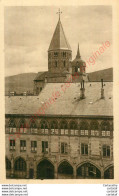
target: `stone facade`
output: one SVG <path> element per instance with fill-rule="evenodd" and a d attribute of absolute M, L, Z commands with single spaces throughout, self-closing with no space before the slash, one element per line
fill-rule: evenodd
<path fill-rule="evenodd" d="M 18 115 L 19 116 L 12 116 L 8 115 L 6 118 L 6 174 L 7 178 L 34 178 L 43 179 L 47 178 L 51 179 L 56 178 L 54 179 L 83 178 L 100 178 L 113 178 L 114 175 L 113 170 L 113 118 L 96 118 L 94 119 L 86 117 L 75 117 L 77 118 L 69 117 L 46 117 L 42 118 L 38 117 L 35 121 L 30 122 L 30 117 Z M 10 140 L 15 140 L 15 144 L 12 145 Z M 30 143 L 34 142 L 34 144 Z"/>

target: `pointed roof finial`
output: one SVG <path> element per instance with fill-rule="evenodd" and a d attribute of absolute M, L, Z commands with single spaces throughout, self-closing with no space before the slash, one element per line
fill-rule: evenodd
<path fill-rule="evenodd" d="M 58 11 L 56 14 L 59 14 L 59 21 L 60 19 L 60 15 L 63 13 L 60 11 L 60 7 Z"/>
<path fill-rule="evenodd" d="M 79 44 L 78 42 L 78 46 L 76 58 L 80 58 L 81 57 L 80 54 L 79 48 Z"/>

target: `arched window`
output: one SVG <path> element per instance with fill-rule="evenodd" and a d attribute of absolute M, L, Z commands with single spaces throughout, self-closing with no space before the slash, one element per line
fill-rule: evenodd
<path fill-rule="evenodd" d="M 110 136 L 110 125 L 108 121 L 103 121 L 101 125 L 102 135 L 102 136 L 106 137 L 104 136 Z"/>
<path fill-rule="evenodd" d="M 24 119 L 21 119 L 19 125 L 20 133 L 26 133 L 27 132 L 27 128 L 28 128 L 27 124 L 26 124 Z"/>
<path fill-rule="evenodd" d="M 52 121 L 51 124 L 51 134 L 58 134 L 58 125 L 57 121 Z"/>
<path fill-rule="evenodd" d="M 65 134 L 66 136 L 68 133 L 68 125 L 66 121 L 64 120 L 62 120 L 60 124 L 61 134 L 61 135 Z"/>
<path fill-rule="evenodd" d="M 9 159 L 7 157 L 6 159 L 6 170 L 11 170 L 11 163 Z"/>
<path fill-rule="evenodd" d="M 66 61 L 63 61 L 64 67 L 66 66 Z"/>
<path fill-rule="evenodd" d="M 73 121 L 71 121 L 70 124 L 70 131 L 71 135 L 78 135 L 78 130 L 77 123 Z"/>
<path fill-rule="evenodd" d="M 63 52 L 63 57 L 66 57 L 66 52 Z"/>
<path fill-rule="evenodd" d="M 83 135 L 88 135 L 88 123 L 86 121 L 82 121 L 80 124 L 80 134 Z"/>
<path fill-rule="evenodd" d="M 26 171 L 26 163 L 23 158 L 20 158 L 16 160 L 15 163 L 14 167 L 15 171 Z"/>
<path fill-rule="evenodd" d="M 99 136 L 98 123 L 97 121 L 93 121 L 92 123 L 91 121 L 90 127 L 91 131 L 91 135 L 94 136 Z"/>
<path fill-rule="evenodd" d="M 37 133 L 37 126 L 35 121 L 32 121 L 31 124 L 30 128 L 31 126 L 31 133 Z"/>
<path fill-rule="evenodd" d="M 16 133 L 16 125 L 14 119 L 10 119 L 9 124 L 9 129 L 10 133 Z"/>
<path fill-rule="evenodd" d="M 58 56 L 58 52 L 54 52 L 54 57 L 57 57 Z"/>
<path fill-rule="evenodd" d="M 47 121 L 43 120 L 42 122 L 41 120 L 41 133 L 44 134 L 48 134 L 48 125 Z"/>

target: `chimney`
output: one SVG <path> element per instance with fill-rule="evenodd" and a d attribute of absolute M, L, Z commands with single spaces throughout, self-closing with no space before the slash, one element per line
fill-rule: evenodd
<path fill-rule="evenodd" d="M 104 96 L 104 90 L 103 85 L 104 87 L 103 83 L 103 79 L 101 79 L 101 99 L 102 99 L 106 98 Z"/>
<path fill-rule="evenodd" d="M 82 81 L 81 82 L 80 95 L 80 99 L 84 99 L 85 97 L 85 91 L 84 84 L 84 80 Z"/>

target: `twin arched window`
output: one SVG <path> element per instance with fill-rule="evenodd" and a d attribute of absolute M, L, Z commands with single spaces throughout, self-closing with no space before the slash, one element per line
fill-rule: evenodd
<path fill-rule="evenodd" d="M 101 125 L 102 135 L 103 136 L 110 136 L 110 125 L 108 121 L 103 121 Z"/>
<path fill-rule="evenodd" d="M 26 133 L 27 132 L 27 128 L 28 128 L 26 124 L 24 119 L 21 119 L 20 123 L 19 124 L 20 133 Z"/>
<path fill-rule="evenodd" d="M 9 124 L 9 129 L 10 133 L 16 133 L 16 124 L 14 120 L 15 119 L 10 119 Z"/>
<path fill-rule="evenodd" d="M 72 121 L 70 123 L 70 129 L 71 135 L 78 135 L 78 127 L 76 122 Z"/>
<path fill-rule="evenodd" d="M 88 131 L 89 127 L 87 122 L 86 121 L 82 121 L 80 124 L 80 134 L 83 135 L 88 135 Z"/>
<path fill-rule="evenodd" d="M 44 134 L 48 134 L 48 125 L 47 121 L 43 120 L 45 121 L 41 121 L 41 126 L 40 124 L 41 128 L 41 133 Z"/>
<path fill-rule="evenodd" d="M 50 125 L 51 129 L 51 134 L 58 134 L 58 125 L 57 121 L 52 121 Z"/>
<path fill-rule="evenodd" d="M 101 130 L 104 131 L 109 131 L 110 129 L 110 125 L 108 121 L 103 121 L 101 125 Z"/>
<path fill-rule="evenodd" d="M 61 121 L 60 125 L 60 129 L 68 129 L 68 126 L 66 121 Z"/>
<path fill-rule="evenodd" d="M 96 121 L 92 121 L 90 125 L 91 133 L 92 136 L 99 136 L 99 131 L 98 128 L 99 130 L 98 123 L 97 121 Z"/>
<path fill-rule="evenodd" d="M 31 130 L 31 133 L 37 133 L 37 126 L 35 121 L 32 121 L 30 126 Z"/>

